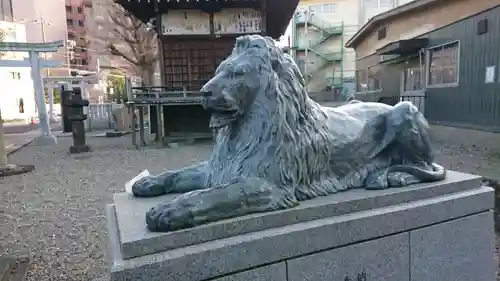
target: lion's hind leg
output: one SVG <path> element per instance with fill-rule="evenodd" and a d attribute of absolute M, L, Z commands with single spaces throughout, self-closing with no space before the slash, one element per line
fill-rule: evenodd
<path fill-rule="evenodd" d="M 171 231 L 195 226 L 210 222 L 231 218 L 248 214 L 283 209 L 296 206 L 298 202 L 291 190 L 279 188 L 260 178 L 239 178 L 226 185 L 202 190 L 199 190 L 184 194 L 170 202 L 161 204 L 149 211 L 146 215 L 146 220 L 148 228 L 152 231 Z"/>
<path fill-rule="evenodd" d="M 381 157 L 389 159 L 388 166 L 369 173 L 364 182 L 364 187 L 368 189 L 384 189 L 390 187 L 394 187 L 405 186 L 416 183 L 437 181 L 445 178 L 446 172 L 444 168 L 434 163 L 434 156 L 429 134 L 429 125 L 423 116 L 413 104 L 409 102 L 399 102 L 387 115 L 387 120 L 385 137 L 382 142 L 384 148 L 377 157 Z"/>

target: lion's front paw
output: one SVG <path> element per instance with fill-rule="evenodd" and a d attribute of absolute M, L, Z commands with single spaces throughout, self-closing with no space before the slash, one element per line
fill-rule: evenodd
<path fill-rule="evenodd" d="M 147 227 L 150 231 L 161 232 L 172 231 L 180 229 L 194 226 L 193 216 L 191 210 L 187 206 L 180 204 L 176 204 L 172 202 L 167 203 L 163 203 L 153 208 L 147 212 L 146 217 L 146 221 Z"/>
<path fill-rule="evenodd" d="M 157 176 L 147 176 L 135 182 L 132 186 L 132 192 L 134 196 L 139 197 L 153 197 L 165 194 L 165 190 L 164 181 L 160 180 Z"/>

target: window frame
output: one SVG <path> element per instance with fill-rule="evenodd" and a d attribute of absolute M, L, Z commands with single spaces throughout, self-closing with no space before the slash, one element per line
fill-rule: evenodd
<path fill-rule="evenodd" d="M 460 56 L 461 58 L 460 51 L 461 51 L 460 40 L 455 40 L 427 48 L 425 62 L 426 60 L 426 66 L 425 73 L 426 71 L 425 80 L 425 84 L 426 88 L 440 88 L 457 87 L 459 86 L 460 72 Z M 443 49 L 448 46 L 455 45 L 456 43 L 457 49 L 457 55 L 455 73 L 456 71 L 456 82 L 448 83 L 435 84 L 431 84 L 431 69 L 432 55 L 432 51 L 438 49 Z"/>
<path fill-rule="evenodd" d="M 367 92 L 369 93 L 373 93 L 382 92 L 383 88 L 382 81 L 381 77 L 378 77 L 378 79 L 379 87 L 376 89 L 369 89 L 369 87 L 367 87 Z M 368 75 L 371 68 L 381 68 L 377 71 L 380 71 L 382 67 L 382 65 L 380 64 L 376 64 L 368 67 L 367 67 L 366 71 L 367 69 L 367 85 L 369 85 L 368 81 L 369 79 L 369 75 Z"/>
<path fill-rule="evenodd" d="M 369 73 L 370 69 L 378 67 L 379 68 L 384 67 L 380 64 L 375 64 L 366 67 L 362 69 L 357 69 L 355 74 L 356 80 L 356 93 L 360 94 L 371 93 L 379 93 L 383 91 L 383 88 L 382 81 L 381 77 L 378 77 L 379 88 L 377 89 L 370 89 L 369 86 L 369 80 L 368 82 Z M 363 73 L 363 77 L 362 77 L 364 81 L 360 81 L 362 82 L 366 82 L 364 84 L 368 85 L 367 86 L 366 90 L 364 90 L 358 91 L 358 85 L 361 86 L 361 84 L 358 78 L 358 72 L 362 72 Z"/>
<path fill-rule="evenodd" d="M 367 77 L 367 69 L 365 68 L 363 69 L 358 69 L 355 71 L 356 87 L 356 93 L 366 93 L 367 91 L 368 90 L 363 90 L 361 84 L 368 84 L 366 83 Z M 361 74 L 361 79 L 359 78 L 359 74 Z M 360 89 L 357 88 L 359 87 Z M 360 81 L 361 80 L 363 81 Z M 362 83 L 363 82 L 365 83 Z"/>
<path fill-rule="evenodd" d="M 423 67 L 408 67 L 404 69 L 403 70 L 402 74 L 403 89 L 403 93 L 412 93 L 424 91 L 426 82 L 425 79 L 425 68 Z M 407 71 L 410 70 L 416 70 L 421 72 L 420 77 L 420 86 L 422 86 L 418 89 L 407 90 L 406 87 L 407 83 Z M 415 80 L 413 80 L 413 85 L 415 85 Z"/>

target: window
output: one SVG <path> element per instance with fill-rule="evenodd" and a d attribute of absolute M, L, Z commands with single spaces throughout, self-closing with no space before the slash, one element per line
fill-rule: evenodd
<path fill-rule="evenodd" d="M 10 74 L 13 80 L 19 80 L 21 79 L 21 75 L 20 72 L 10 72 Z"/>
<path fill-rule="evenodd" d="M 382 40 L 382 39 L 386 38 L 386 36 L 387 28 L 385 27 L 383 27 L 379 29 L 377 35 L 378 33 L 378 40 Z"/>
<path fill-rule="evenodd" d="M 72 19 L 68 19 L 66 20 L 67 24 L 68 25 L 73 25 L 73 20 Z"/>
<path fill-rule="evenodd" d="M 297 63 L 298 66 L 300 71 L 301 71 L 302 75 L 305 75 L 305 59 L 303 58 L 298 58 Z"/>
<path fill-rule="evenodd" d="M 72 11 L 72 7 L 69 5 L 67 5 L 65 6 L 66 12 L 71 12 Z"/>
<path fill-rule="evenodd" d="M 380 70 L 380 66 L 376 65 L 363 70 L 356 70 L 356 79 L 357 83 L 356 90 L 358 92 L 368 92 L 381 91 L 382 87 L 381 83 Z"/>
<path fill-rule="evenodd" d="M 322 5 L 320 4 L 316 4 L 318 5 L 312 5 L 310 6 L 310 10 L 312 14 L 321 14 L 322 12 Z"/>
<path fill-rule="evenodd" d="M 364 2 L 365 8 L 372 9 L 387 8 L 391 8 L 395 7 L 395 0 L 365 0 Z"/>
<path fill-rule="evenodd" d="M 75 40 L 75 35 L 72 33 L 68 33 L 68 40 Z"/>
<path fill-rule="evenodd" d="M 83 12 L 83 8 L 82 7 L 78 7 L 77 9 L 78 13 L 82 13 Z"/>
<path fill-rule="evenodd" d="M 78 26 L 78 20 L 74 19 L 72 23 L 73 26 Z"/>
<path fill-rule="evenodd" d="M 367 90 L 370 91 L 379 91 L 382 89 L 380 73 L 380 66 L 373 66 L 368 68 L 367 73 Z"/>
<path fill-rule="evenodd" d="M 391 8 L 395 7 L 395 5 L 394 0 L 378 0 L 378 7 L 381 8 Z"/>
<path fill-rule="evenodd" d="M 82 65 L 88 65 L 88 61 L 86 59 L 82 59 Z"/>
<path fill-rule="evenodd" d="M 322 11 L 324 13 L 335 13 L 337 11 L 337 7 L 336 3 L 326 3 L 328 4 L 323 4 Z"/>
<path fill-rule="evenodd" d="M 405 69 L 403 73 L 404 85 L 404 92 L 409 92 L 422 90 L 424 87 L 424 78 L 422 74 L 422 69 L 418 67 L 414 68 L 411 68 Z"/>
<path fill-rule="evenodd" d="M 83 27 L 84 26 L 84 22 L 81 20 L 79 20 L 78 23 L 79 26 Z"/>
<path fill-rule="evenodd" d="M 19 113 L 24 113 L 24 102 L 23 98 L 19 98 L 21 99 L 18 99 Z"/>
<path fill-rule="evenodd" d="M 366 78 L 367 72 L 365 69 L 361 69 L 356 71 L 356 92 L 363 92 L 367 91 L 367 87 Z"/>
<path fill-rule="evenodd" d="M 458 83 L 458 73 L 459 43 L 455 42 L 449 44 L 429 49 L 429 78 L 428 85 L 431 86 L 449 85 L 453 85 Z"/>
<path fill-rule="evenodd" d="M 479 21 L 477 25 L 477 34 L 479 34 L 479 35 L 487 33 L 488 29 L 488 21 L 487 19 L 483 19 Z"/>

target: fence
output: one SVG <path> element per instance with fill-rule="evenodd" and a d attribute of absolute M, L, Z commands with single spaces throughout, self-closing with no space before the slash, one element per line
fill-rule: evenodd
<path fill-rule="evenodd" d="M 113 129 L 113 122 L 112 112 L 117 109 L 123 107 L 123 104 L 109 103 L 92 103 L 87 107 L 87 111 L 86 113 L 88 117 L 86 123 L 86 127 L 88 131 L 96 130 Z"/>
<path fill-rule="evenodd" d="M 87 114 L 87 119 L 85 122 L 85 126 L 86 130 L 90 131 L 95 130 L 104 130 L 113 128 L 113 122 L 112 112 L 117 109 L 123 107 L 123 104 L 109 103 L 91 103 L 88 107 L 84 108 L 85 114 Z M 61 113 L 61 108 L 60 104 L 54 104 L 53 108 L 54 110 L 53 116 L 60 117 Z M 49 109 L 48 103 L 46 106 L 47 110 Z"/>
<path fill-rule="evenodd" d="M 399 102 L 404 101 L 408 101 L 415 105 L 419 110 L 421 112 L 425 115 L 425 96 L 423 95 L 404 95 L 402 96 L 382 97 L 378 100 L 378 102 L 394 106 L 395 105 Z"/>

